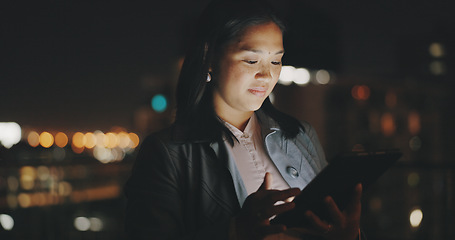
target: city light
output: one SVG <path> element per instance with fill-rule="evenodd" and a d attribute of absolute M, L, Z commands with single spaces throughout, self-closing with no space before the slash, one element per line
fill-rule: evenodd
<path fill-rule="evenodd" d="M 414 111 L 411 111 L 408 116 L 408 127 L 409 131 L 412 135 L 416 135 L 420 132 L 421 126 L 420 118 L 420 114 Z"/>
<path fill-rule="evenodd" d="M 429 47 L 429 52 L 433 57 L 437 58 L 441 57 L 445 55 L 445 50 L 443 45 L 439 43 L 435 42 L 436 43 L 432 43 Z"/>
<path fill-rule="evenodd" d="M 420 177 L 418 173 L 414 172 L 413 172 L 409 174 L 407 179 L 408 185 L 412 187 L 416 187 L 419 183 L 420 181 Z"/>
<path fill-rule="evenodd" d="M 0 122 L 0 144 L 9 149 L 10 148 L 14 145 L 20 142 L 22 134 L 22 131 L 20 125 L 14 122 Z"/>
<path fill-rule="evenodd" d="M 159 113 L 164 112 L 167 108 L 167 100 L 165 96 L 161 94 L 157 94 L 152 98 L 151 103 L 152 109 Z"/>
<path fill-rule="evenodd" d="M 327 84 L 329 83 L 331 79 L 330 80 L 330 75 L 328 71 L 321 69 L 323 70 L 318 70 L 316 73 L 316 79 L 317 83 L 322 84 Z"/>
<path fill-rule="evenodd" d="M 94 148 L 96 145 L 97 141 L 96 137 L 93 133 L 89 132 L 88 131 L 85 135 L 85 145 L 84 143 L 85 148 L 90 149 Z"/>
<path fill-rule="evenodd" d="M 103 228 L 103 221 L 102 223 L 101 219 L 95 217 L 91 217 L 90 219 L 89 217 L 90 225 L 90 230 L 96 232 L 101 231 Z"/>
<path fill-rule="evenodd" d="M 72 139 L 72 143 L 75 147 L 80 149 L 84 147 L 86 143 L 86 139 L 84 134 L 80 132 L 76 132 L 73 136 Z"/>
<path fill-rule="evenodd" d="M 390 136 L 394 134 L 396 130 L 396 128 L 394 116 L 390 113 L 384 113 L 381 118 L 380 123 L 381 121 L 381 129 L 384 136 Z"/>
<path fill-rule="evenodd" d="M 14 226 L 14 222 L 13 218 L 9 215 L 5 214 L 0 214 L 0 224 L 3 228 L 4 229 L 8 231 L 12 230 Z"/>
<path fill-rule="evenodd" d="M 102 220 L 96 217 L 89 217 L 91 218 L 83 217 L 76 217 L 74 221 L 74 227 L 79 231 L 88 231 L 88 230 L 96 232 L 101 231 L 103 228 L 103 224 Z"/>
<path fill-rule="evenodd" d="M 50 148 L 54 143 L 54 137 L 48 132 L 42 132 L 39 137 L 39 141 L 41 146 L 46 148 Z"/>
<path fill-rule="evenodd" d="M 19 204 L 22 208 L 26 208 L 30 207 L 31 203 L 31 199 L 30 194 L 26 193 L 20 193 L 17 197 L 18 202 Z"/>
<path fill-rule="evenodd" d="M 39 144 L 39 134 L 37 132 L 33 131 L 30 131 L 28 135 L 27 140 L 30 146 L 35 147 L 37 147 Z"/>
<path fill-rule="evenodd" d="M 55 136 L 55 143 L 58 147 L 63 148 L 68 144 L 68 138 L 66 134 L 62 132 L 58 132 Z"/>
<path fill-rule="evenodd" d="M 129 135 L 125 132 L 121 132 L 117 134 L 118 138 L 118 146 L 123 149 L 128 148 L 130 147 L 131 139 L 130 141 Z"/>
<path fill-rule="evenodd" d="M 35 168 L 31 166 L 24 166 L 20 168 L 20 183 L 21 187 L 25 190 L 32 190 L 35 184 L 35 180 L 37 176 L 37 173 Z"/>
<path fill-rule="evenodd" d="M 370 96 L 370 89 L 368 86 L 364 85 L 355 85 L 351 90 L 351 94 L 354 99 L 363 101 L 368 99 Z"/>
<path fill-rule="evenodd" d="M 445 63 L 441 61 L 436 60 L 432 62 L 431 62 L 429 66 L 429 68 L 432 74 L 437 76 L 442 75 L 444 75 L 446 72 L 446 67 Z"/>
<path fill-rule="evenodd" d="M 48 167 L 46 166 L 41 166 L 37 167 L 37 176 L 40 181 L 44 181 L 48 180 L 50 176 L 50 172 Z"/>
<path fill-rule="evenodd" d="M 421 209 L 416 209 L 412 211 L 409 218 L 410 223 L 413 228 L 415 228 L 419 227 L 423 219 L 423 211 L 422 213 Z"/>
<path fill-rule="evenodd" d="M 294 73 L 294 83 L 296 83 L 298 85 L 305 85 L 309 83 L 310 79 L 310 74 L 308 70 L 304 68 L 297 68 Z"/>
<path fill-rule="evenodd" d="M 285 85 L 289 85 L 293 83 L 294 79 L 294 71 L 296 70 L 295 67 L 291 66 L 282 66 L 281 72 L 279 78 L 279 83 Z"/>
<path fill-rule="evenodd" d="M 99 130 L 92 132 L 77 132 L 73 133 L 70 139 L 65 132 L 57 132 L 55 136 L 50 133 L 53 131 L 43 131 L 40 135 L 35 131 L 29 131 L 25 134 L 28 144 L 33 147 L 36 147 L 40 145 L 46 148 L 50 148 L 54 145 L 58 146 L 58 148 L 52 148 L 52 158 L 58 161 L 64 160 L 67 154 L 66 146 L 70 144 L 72 151 L 77 154 L 81 154 L 85 152 L 92 155 L 96 159 L 103 163 L 108 163 L 123 160 L 125 156 L 133 151 L 140 145 L 140 137 L 135 133 L 131 132 L 127 132 L 124 128 L 116 127 L 110 132 L 104 133 Z"/>
<path fill-rule="evenodd" d="M 130 147 L 135 148 L 139 145 L 140 141 L 139 136 L 137 134 L 133 133 L 129 133 L 129 136 L 131 140 L 132 144 L 133 145 Z"/>
<path fill-rule="evenodd" d="M 85 231 L 89 230 L 90 226 L 90 220 L 88 218 L 84 217 L 76 217 L 74 221 L 74 227 L 79 231 Z"/>
<path fill-rule="evenodd" d="M 418 151 L 422 146 L 422 140 L 417 136 L 415 136 L 411 138 L 409 142 L 409 147 L 410 147 L 412 151 Z"/>

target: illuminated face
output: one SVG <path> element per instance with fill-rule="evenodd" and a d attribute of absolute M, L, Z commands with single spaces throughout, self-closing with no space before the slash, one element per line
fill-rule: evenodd
<path fill-rule="evenodd" d="M 215 110 L 219 116 L 225 119 L 223 116 L 234 116 L 240 114 L 248 114 L 260 108 L 263 102 L 273 89 L 277 82 L 281 69 L 281 59 L 284 53 L 282 35 L 280 28 L 274 22 L 247 27 L 239 39 L 227 46 L 217 68 L 214 95 L 214 102 Z"/>

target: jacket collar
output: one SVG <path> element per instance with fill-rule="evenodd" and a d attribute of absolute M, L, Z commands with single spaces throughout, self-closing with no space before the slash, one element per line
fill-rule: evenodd
<path fill-rule="evenodd" d="M 194 133 L 196 134 L 191 134 L 192 130 L 191 132 L 189 128 L 183 124 L 175 122 L 170 128 L 171 134 L 171 140 L 176 143 L 212 143 L 216 142 L 223 141 L 224 137 L 222 136 L 217 137 L 209 134 L 210 132 L 202 130 Z M 261 109 L 255 111 L 256 116 L 261 127 L 261 133 L 264 138 L 269 134 L 276 131 L 281 131 L 281 130 L 277 122 L 270 117 Z"/>

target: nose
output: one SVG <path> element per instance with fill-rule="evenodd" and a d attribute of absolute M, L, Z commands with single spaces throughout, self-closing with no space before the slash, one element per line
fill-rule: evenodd
<path fill-rule="evenodd" d="M 264 65 L 262 65 L 258 71 L 255 76 L 256 79 L 262 81 L 268 81 L 272 80 L 272 74 L 270 66 Z"/>

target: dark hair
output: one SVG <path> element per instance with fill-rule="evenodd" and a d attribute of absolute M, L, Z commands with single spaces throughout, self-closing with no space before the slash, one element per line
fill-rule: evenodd
<path fill-rule="evenodd" d="M 285 28 L 283 23 L 267 2 L 258 0 L 215 0 L 208 5 L 201 15 L 197 23 L 193 38 L 190 43 L 181 70 L 177 87 L 177 108 L 176 121 L 177 125 L 182 126 L 186 136 L 192 140 L 192 136 L 204 136 L 212 139 L 221 137 L 223 132 L 231 134 L 229 130 L 217 119 L 213 104 L 213 84 L 206 81 L 209 68 L 214 66 L 222 55 L 225 47 L 230 43 L 240 37 L 247 27 L 273 22 L 284 32 Z M 297 120 L 280 112 L 274 108 L 268 97 L 261 108 L 280 125 L 284 132 L 286 137 L 294 137 L 298 132 L 300 124 Z"/>

